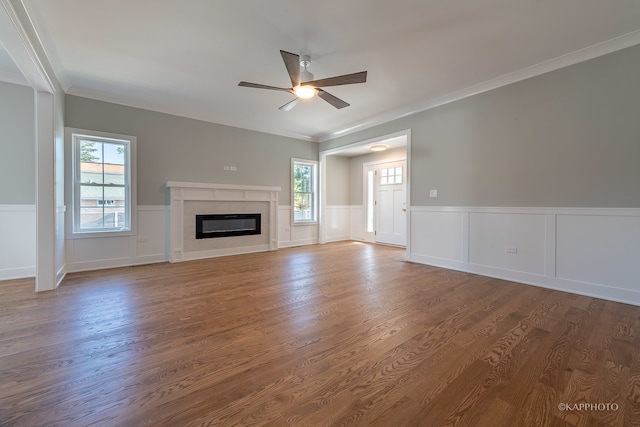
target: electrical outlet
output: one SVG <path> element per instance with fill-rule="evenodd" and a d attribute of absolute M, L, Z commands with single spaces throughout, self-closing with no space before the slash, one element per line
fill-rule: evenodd
<path fill-rule="evenodd" d="M 506 245 L 505 250 L 506 253 L 517 254 L 517 247 L 511 246 L 507 246 Z"/>
<path fill-rule="evenodd" d="M 438 190 L 436 189 L 433 189 L 429 190 L 429 197 L 432 198 L 437 198 L 438 196 Z"/>

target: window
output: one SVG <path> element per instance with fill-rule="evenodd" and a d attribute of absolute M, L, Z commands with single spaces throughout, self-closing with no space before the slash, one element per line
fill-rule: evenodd
<path fill-rule="evenodd" d="M 73 130 L 71 137 L 73 160 L 73 233 L 103 233 L 107 232 L 130 233 L 133 229 L 135 190 L 132 169 L 135 156 L 135 138 L 125 136 L 86 131 Z"/>
<path fill-rule="evenodd" d="M 292 159 L 292 182 L 293 220 L 294 224 L 317 223 L 317 162 L 306 160 Z"/>
<path fill-rule="evenodd" d="M 402 180 L 403 176 L 402 167 L 397 167 L 393 168 L 385 168 L 380 170 L 381 175 L 381 179 L 380 184 L 382 185 L 397 184 L 402 184 Z"/>

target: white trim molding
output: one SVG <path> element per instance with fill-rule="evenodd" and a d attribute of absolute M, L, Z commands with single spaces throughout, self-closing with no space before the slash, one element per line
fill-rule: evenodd
<path fill-rule="evenodd" d="M 35 91 L 40 92 L 55 93 L 55 87 L 25 27 L 18 16 L 18 14 L 10 0 L 0 0 L 0 39 L 16 64 L 27 82 Z M 33 29 L 32 23 L 28 21 L 28 25 Z M 37 43 L 42 45 L 37 39 Z"/>
<path fill-rule="evenodd" d="M 640 306 L 640 265 L 637 260 L 640 249 L 640 209 L 631 208 L 463 207 L 436 207 L 414 206 L 410 210 L 412 226 L 411 255 L 410 261 L 458 270 Z"/>

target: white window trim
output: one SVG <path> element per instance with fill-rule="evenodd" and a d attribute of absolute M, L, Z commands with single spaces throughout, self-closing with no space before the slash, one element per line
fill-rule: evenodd
<path fill-rule="evenodd" d="M 291 158 L 291 168 L 290 172 L 291 184 L 290 186 L 291 190 L 291 224 L 294 226 L 309 226 L 318 225 L 319 221 L 319 212 L 320 214 L 319 205 L 319 180 L 318 161 L 296 158 Z M 294 191 L 294 167 L 296 163 L 304 164 L 313 166 L 313 183 L 314 189 L 313 194 L 314 198 L 313 202 L 314 210 L 314 220 L 304 221 L 296 221 L 295 218 Z"/>
<path fill-rule="evenodd" d="M 72 166 L 67 169 L 66 177 L 68 201 L 71 207 L 68 211 L 65 229 L 66 239 L 77 239 L 136 235 L 137 231 L 137 138 L 134 136 L 97 131 L 75 128 L 65 127 L 65 144 L 68 153 L 67 162 Z M 130 189 L 129 200 L 130 228 L 126 230 L 82 231 L 76 231 L 76 222 L 77 209 L 75 203 L 79 196 L 76 193 L 76 155 L 75 145 L 73 142 L 74 135 L 78 135 L 96 138 L 112 139 L 117 140 L 124 140 L 129 142 L 129 167 L 127 171 Z"/>

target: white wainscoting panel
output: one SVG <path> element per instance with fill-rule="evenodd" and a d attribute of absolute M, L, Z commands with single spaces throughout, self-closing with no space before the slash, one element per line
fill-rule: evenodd
<path fill-rule="evenodd" d="M 350 208 L 351 212 L 350 217 L 350 235 L 352 240 L 364 241 L 365 222 L 364 211 L 364 206 L 360 205 L 351 205 Z"/>
<path fill-rule="evenodd" d="M 35 205 L 0 205 L 0 280 L 4 280 L 29 277 L 35 277 L 36 239 L 36 214 Z"/>
<path fill-rule="evenodd" d="M 465 249 L 463 246 L 463 236 L 465 232 L 463 225 L 466 213 L 451 211 L 435 211 L 421 210 L 417 211 L 411 210 L 411 251 L 413 255 L 427 259 L 436 259 L 447 260 L 457 262 L 463 262 Z"/>
<path fill-rule="evenodd" d="M 481 213 L 471 212 L 469 216 L 469 263 L 541 275 L 545 273 L 545 215 L 539 214 L 493 213 Z M 507 247 L 514 251 L 507 253 Z"/>
<path fill-rule="evenodd" d="M 68 272 L 80 271 L 164 262 L 168 260 L 169 206 L 159 205 L 161 206 L 137 206 L 137 235 L 127 236 L 115 236 L 69 239 L 66 243 L 66 264 Z"/>
<path fill-rule="evenodd" d="M 278 206 L 278 247 L 283 247 L 294 246 L 290 244 L 292 240 L 291 221 L 291 206 L 286 205 Z"/>
<path fill-rule="evenodd" d="M 634 216 L 606 215 L 557 215 L 557 277 L 570 280 L 600 284 L 607 284 L 618 288 L 640 289 L 640 217 Z"/>
<path fill-rule="evenodd" d="M 493 277 L 636 305 L 640 305 L 640 209 L 542 208 L 430 207 L 411 207 L 410 261 L 475 273 Z"/>
<path fill-rule="evenodd" d="M 324 221 L 326 237 L 326 242 L 332 242 L 350 240 L 351 236 L 351 207 L 347 205 L 331 205 L 325 207 L 325 216 Z"/>
<path fill-rule="evenodd" d="M 278 208 L 278 247 L 282 248 L 300 246 L 314 244 L 318 243 L 318 225 L 293 225 L 292 220 L 292 207 L 289 205 L 280 205 Z"/>
<path fill-rule="evenodd" d="M 291 246 L 299 246 L 306 245 L 317 244 L 319 240 L 318 237 L 318 225 L 297 225 L 297 226 L 291 226 L 292 234 Z"/>
<path fill-rule="evenodd" d="M 167 260 L 168 248 L 169 232 L 168 228 L 170 223 L 170 206 L 137 206 L 137 213 L 138 219 L 137 223 L 136 256 L 141 257 L 163 257 L 163 261 Z"/>
<path fill-rule="evenodd" d="M 56 246 L 55 250 L 56 256 L 56 288 L 62 281 L 66 274 L 66 251 L 65 228 L 65 222 L 66 206 L 62 205 L 56 208 L 56 243 L 55 241 Z"/>

